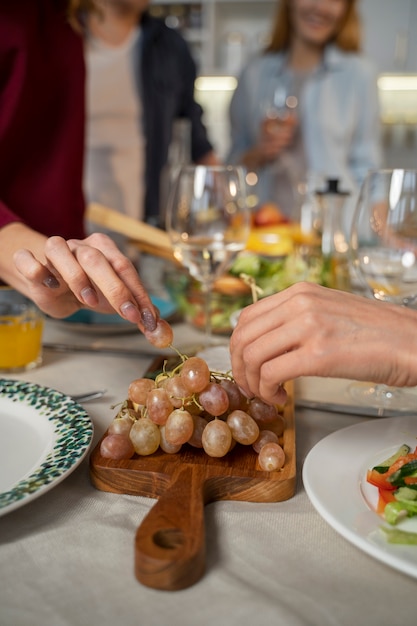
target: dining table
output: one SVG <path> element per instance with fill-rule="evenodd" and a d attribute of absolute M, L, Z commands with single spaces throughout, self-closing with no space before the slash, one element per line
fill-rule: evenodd
<path fill-rule="evenodd" d="M 0 626 L 13 626 L 250 626 L 386 626 L 415 624 L 417 617 L 417 579 L 361 550 L 324 519 L 311 502 L 303 483 L 303 464 L 312 449 L 328 436 L 347 427 L 387 419 L 348 411 L 334 411 L 320 408 L 320 399 L 330 398 L 344 381 L 328 379 L 302 379 L 295 381 L 296 481 L 294 495 L 278 502 L 215 501 L 206 504 L 204 511 L 206 551 L 206 564 L 203 576 L 190 587 L 173 591 L 159 590 L 140 583 L 134 574 L 134 542 L 136 530 L 155 503 L 155 498 L 102 491 L 93 486 L 90 476 L 89 455 L 104 434 L 115 414 L 115 406 L 126 398 L 129 382 L 143 375 L 161 352 L 149 344 L 139 331 L 98 333 L 91 329 L 75 330 L 63 321 L 47 320 L 45 324 L 43 362 L 39 367 L 26 372 L 2 374 L 2 378 L 35 383 L 71 395 L 102 389 L 106 393 L 101 397 L 81 404 L 91 419 L 94 429 L 90 451 L 70 474 L 43 494 L 0 516 Z M 173 324 L 175 344 L 186 352 L 202 342 L 202 333 L 180 320 Z M 332 476 L 333 468 L 323 461 L 322 476 Z M 303 402 L 310 393 L 314 395 L 318 405 Z M 50 344 L 66 345 L 68 350 L 51 349 Z"/>

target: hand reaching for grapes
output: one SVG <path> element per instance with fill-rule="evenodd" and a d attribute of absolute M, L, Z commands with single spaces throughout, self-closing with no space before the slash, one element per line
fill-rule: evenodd
<path fill-rule="evenodd" d="M 382 307 L 375 301 L 353 294 L 323 287 L 310 283 L 298 283 L 281 292 L 265 298 L 243 310 L 231 338 L 230 347 L 233 374 L 237 383 L 249 396 L 257 395 L 267 402 L 285 402 L 285 391 L 279 386 L 283 381 L 292 380 L 301 376 L 315 376 L 345 378 L 399 386 L 415 386 L 417 382 L 417 367 L 414 361 L 416 328 L 416 312 L 408 308 L 386 303 Z"/>
<path fill-rule="evenodd" d="M 66 240 L 61 237 L 46 237 L 29 229 L 25 224 L 13 223 L 3 229 L 8 232 L 7 247 L 0 255 L 0 272 L 6 282 L 32 299 L 41 310 L 52 317 L 61 318 L 71 315 L 81 308 L 91 309 L 103 313 L 117 313 L 149 334 L 148 338 L 152 343 L 156 342 L 161 347 L 167 347 L 172 341 L 172 331 L 164 324 L 159 323 L 159 316 L 139 278 L 135 267 L 122 253 L 108 236 L 99 233 L 93 234 L 82 240 Z M 14 263 L 3 268 L 2 261 L 4 256 L 13 259 Z"/>

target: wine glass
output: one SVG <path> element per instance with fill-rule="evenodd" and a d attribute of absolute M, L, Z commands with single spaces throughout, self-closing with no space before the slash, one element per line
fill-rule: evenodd
<path fill-rule="evenodd" d="M 207 346 L 212 343 L 210 307 L 212 286 L 215 280 L 226 271 L 237 254 L 244 249 L 249 233 L 250 211 L 246 201 L 246 185 L 242 167 L 222 166 L 189 165 L 181 168 L 168 202 L 166 220 L 166 227 L 172 243 L 174 256 L 189 272 L 192 277 L 200 281 L 205 300 L 205 333 Z"/>
<path fill-rule="evenodd" d="M 296 115 L 298 104 L 298 99 L 296 95 L 296 89 L 294 88 L 293 81 L 289 75 L 282 75 L 275 80 L 271 80 L 267 86 L 266 91 L 265 98 L 262 104 L 263 112 L 264 116 L 270 120 L 283 121 L 289 117 Z"/>
<path fill-rule="evenodd" d="M 362 186 L 353 219 L 351 235 L 351 250 L 353 266 L 368 295 L 383 303 L 389 302 L 404 306 L 415 306 L 417 299 L 417 170 L 393 169 L 369 172 Z M 416 397 L 405 390 L 380 384 L 376 385 L 353 383 L 350 387 L 350 394 L 360 401 L 380 408 L 382 415 L 385 408 L 397 411 L 415 409 Z"/>

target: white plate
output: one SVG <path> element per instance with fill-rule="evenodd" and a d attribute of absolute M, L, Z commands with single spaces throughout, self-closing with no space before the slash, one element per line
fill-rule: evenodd
<path fill-rule="evenodd" d="M 69 397 L 57 391 L 28 382 L 0 379 L 0 516 L 20 507 L 54 487 L 73 471 L 87 454 L 92 441 L 93 425 L 85 410 Z"/>
<path fill-rule="evenodd" d="M 405 416 L 366 421 L 337 431 L 321 440 L 308 454 L 303 467 L 303 480 L 306 491 L 313 505 L 321 516 L 338 532 L 349 541 L 363 551 L 386 564 L 417 579 L 417 546 L 398 545 L 388 543 L 380 529 L 384 523 L 382 519 L 375 511 L 378 493 L 366 480 L 367 470 L 390 456 L 404 443 L 415 449 L 417 442 L 417 416 Z M 417 517 L 406 520 L 396 527 L 417 532 Z"/>

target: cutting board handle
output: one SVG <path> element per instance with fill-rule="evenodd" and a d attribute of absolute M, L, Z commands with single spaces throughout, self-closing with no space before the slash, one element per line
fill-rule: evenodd
<path fill-rule="evenodd" d="M 144 585 L 163 590 L 177 590 L 187 588 L 199 580 L 204 573 L 205 561 L 204 492 L 204 474 L 200 466 L 181 465 L 173 476 L 167 490 L 151 509 L 137 530 L 135 542 L 135 573 L 138 580 Z"/>

